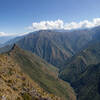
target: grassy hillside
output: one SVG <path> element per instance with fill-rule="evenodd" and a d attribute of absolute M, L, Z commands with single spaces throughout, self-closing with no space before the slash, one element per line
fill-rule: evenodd
<path fill-rule="evenodd" d="M 76 55 L 69 59 L 66 63 L 66 64 L 65 68 L 61 71 L 60 75 L 61 77 L 64 76 L 63 79 L 65 76 L 65 80 L 68 79 L 68 81 L 72 82 L 76 80 L 82 72 L 84 72 L 88 66 L 88 65 L 95 64 L 99 63 L 100 61 L 100 43 L 98 42 L 96 43 L 95 43 L 91 45 L 86 49 L 85 49 Z"/>
<path fill-rule="evenodd" d="M 15 38 L 5 43 L 4 45 L 7 45 L 17 43 L 20 47 L 24 49 L 32 52 L 39 56 L 45 60 L 49 63 L 54 65 L 55 66 L 59 68 L 62 68 L 67 60 L 74 55 L 85 48 L 87 48 L 88 44 L 92 44 L 93 42 L 98 40 L 99 42 L 100 34 L 99 36 L 100 30 L 100 26 L 98 27 L 97 27 L 90 29 L 79 30 L 67 31 L 62 31 L 62 32 L 50 30 L 42 30 L 30 33 L 27 35 L 20 37 Z M 3 50 L 1 49 L 0 49 L 1 52 Z"/>
<path fill-rule="evenodd" d="M 18 63 L 25 73 L 29 75 L 33 81 L 34 80 L 37 84 L 38 83 L 40 87 L 41 87 L 46 91 L 49 93 L 56 95 L 59 97 L 63 98 L 63 100 L 75 100 L 75 94 L 73 90 L 68 83 L 66 83 L 58 78 L 58 69 L 57 69 L 54 67 L 50 65 L 43 60 L 38 57 L 35 55 L 26 51 L 22 50 L 16 46 L 14 46 L 10 52 L 11 53 L 8 53 L 10 57 L 12 57 L 15 61 L 16 62 Z"/>
<path fill-rule="evenodd" d="M 14 59 L 7 54 L 4 54 L 0 55 L 0 100 L 61 100 L 61 98 L 47 92 L 42 88 L 34 81 L 26 74 L 22 71 L 18 63 L 15 62 Z"/>
<path fill-rule="evenodd" d="M 78 30 L 70 31 L 62 31 L 62 32 L 50 30 L 42 30 L 30 33 L 27 35 L 20 37 L 18 37 L 9 41 L 6 43 L 4 44 L 7 45 L 17 43 L 20 47 L 24 49 L 32 52 L 39 56 L 45 60 L 49 63 L 59 68 L 62 68 L 67 60 L 67 59 L 71 57 L 78 52 L 87 46 L 90 41 L 95 39 L 98 35 L 96 36 L 94 36 L 94 34 L 99 32 L 100 28 L 98 27 L 99 28 L 91 29 Z"/>
<path fill-rule="evenodd" d="M 34 32 L 30 34 L 27 35 L 17 42 L 17 43 L 20 47 L 24 49 L 32 52 L 44 59 L 51 64 L 52 64 L 57 67 L 60 68 L 63 66 L 68 58 L 73 56 L 74 54 L 80 50 L 92 39 L 92 35 L 91 35 L 88 33 L 92 31 L 86 30 L 81 30 L 75 31 L 69 32 L 71 31 L 65 32 L 59 32 L 47 30 L 40 30 L 42 31 L 38 31 L 34 33 Z"/>
<path fill-rule="evenodd" d="M 66 63 L 66 67 L 61 71 L 59 77 L 66 81 L 70 82 L 72 86 L 73 88 L 74 86 L 74 88 L 78 94 L 78 96 L 79 100 L 95 100 L 99 100 L 100 98 L 98 95 L 96 95 L 95 96 L 90 93 L 93 92 L 95 94 L 97 93 L 98 94 L 97 88 L 96 91 L 92 90 L 93 89 L 97 87 L 94 87 L 98 85 L 97 81 L 98 83 L 98 80 L 96 79 L 98 76 L 97 77 L 94 75 L 98 75 L 98 71 L 99 71 L 98 67 L 96 68 L 95 66 L 93 67 L 90 66 L 100 63 L 100 43 L 98 42 L 96 43 L 95 43 L 91 45 L 86 49 L 81 52 L 73 57 Z M 95 98 L 99 98 L 99 99 L 93 99 Z M 92 88 L 90 91 L 89 88 Z M 94 68 L 94 72 L 93 70 Z M 91 99 L 90 98 L 91 96 Z"/>
<path fill-rule="evenodd" d="M 58 67 L 61 67 L 64 63 L 67 58 L 71 56 L 72 55 L 68 52 L 67 52 L 63 49 L 59 48 L 59 46 L 46 36 L 41 33 L 42 34 L 38 34 L 39 33 L 35 34 L 30 34 L 19 41 L 17 43 L 20 47 L 24 49 L 32 52 L 44 59 L 48 62 Z"/>
<path fill-rule="evenodd" d="M 100 98 L 100 62 L 99 64 L 93 65 L 88 66 L 87 70 L 85 72 L 81 74 L 79 79 L 73 83 L 73 88 L 74 86 L 78 94 L 78 100 L 99 100 Z"/>

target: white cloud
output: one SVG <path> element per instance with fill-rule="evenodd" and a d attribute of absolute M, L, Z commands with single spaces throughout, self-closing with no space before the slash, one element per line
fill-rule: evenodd
<path fill-rule="evenodd" d="M 27 28 L 27 29 L 32 31 L 41 30 L 54 29 L 62 29 L 69 30 L 73 29 L 86 28 L 91 28 L 97 26 L 99 26 L 100 24 L 100 18 L 94 18 L 92 21 L 84 20 L 78 23 L 78 22 L 65 23 L 61 20 L 59 19 L 55 21 L 45 21 L 37 22 L 33 22 L 32 25 Z"/>
<path fill-rule="evenodd" d="M 19 33 L 10 33 L 0 32 L 0 37 L 5 36 L 20 36 L 25 35 L 32 31 L 42 30 L 53 29 L 62 29 L 69 30 L 73 29 L 86 28 L 90 28 L 95 27 L 100 25 L 100 18 L 95 18 L 91 21 L 85 20 L 78 22 L 73 22 L 67 23 L 62 21 L 64 20 L 57 19 L 59 20 L 51 21 L 45 21 L 37 22 L 33 22 L 31 26 L 27 27 L 28 31 L 29 32 Z"/>
<path fill-rule="evenodd" d="M 0 32 L 0 36 L 6 36 L 7 34 L 3 32 Z"/>
<path fill-rule="evenodd" d="M 14 33 L 12 33 L 0 32 L 0 37 L 7 36 L 16 36 L 20 34 Z"/>
<path fill-rule="evenodd" d="M 36 22 L 32 23 L 32 26 L 29 26 L 28 29 L 31 30 L 39 30 L 44 29 L 42 30 L 51 29 L 62 29 L 63 27 L 63 21 L 58 19 L 59 20 L 53 21 L 42 21 L 38 23 Z"/>
<path fill-rule="evenodd" d="M 0 32 L 0 37 L 11 37 L 9 36 L 13 37 L 26 35 L 30 32 L 18 33 L 12 33 Z"/>

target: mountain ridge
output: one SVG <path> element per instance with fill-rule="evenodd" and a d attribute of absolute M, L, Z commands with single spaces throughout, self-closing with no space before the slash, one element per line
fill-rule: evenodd
<path fill-rule="evenodd" d="M 73 90 L 68 83 L 66 83 L 58 78 L 58 70 L 54 67 L 38 57 L 34 54 L 30 53 L 32 52 L 25 51 L 22 49 L 21 49 L 15 44 L 10 51 L 11 52 L 7 52 L 10 57 L 15 60 L 16 64 L 17 62 L 21 68 L 26 74 L 30 76 L 30 78 L 36 82 L 41 87 L 46 91 L 47 91 L 47 93 L 53 94 L 62 98 L 64 99 L 62 100 L 67 100 L 65 99 L 72 100 L 76 100 L 75 97 L 74 91 Z"/>
<path fill-rule="evenodd" d="M 63 70 L 62 68 L 62 72 L 61 70 L 60 73 L 59 77 L 64 80 L 70 83 L 71 83 L 71 85 L 75 90 L 78 95 L 78 100 L 90 100 L 91 97 L 91 100 L 96 100 L 100 99 L 98 91 L 98 88 L 94 87 L 99 85 L 98 84 L 99 80 L 96 78 L 100 76 L 98 74 L 99 73 L 100 55 L 100 42 L 97 42 L 91 45 L 87 48 L 82 51 L 78 54 L 70 59 L 68 63 L 67 61 L 66 68 L 65 66 Z M 88 90 L 88 88 L 90 88 L 96 89 L 94 92 L 92 89 Z M 91 95 L 96 94 L 94 97 Z M 86 87 L 87 85 L 88 87 L 87 89 Z M 98 72 L 97 70 L 98 68 Z M 90 76 L 89 74 L 90 72 Z M 97 75 L 97 77 L 95 76 Z M 93 81 L 93 85 L 92 83 Z M 89 96 L 88 94 L 89 92 Z"/>

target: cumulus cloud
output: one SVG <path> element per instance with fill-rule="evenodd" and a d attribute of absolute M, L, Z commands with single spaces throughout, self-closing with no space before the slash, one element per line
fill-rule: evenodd
<path fill-rule="evenodd" d="M 62 29 L 63 27 L 63 21 L 58 19 L 59 20 L 53 21 L 42 21 L 38 23 L 36 22 L 32 23 L 32 26 L 29 26 L 28 29 L 33 30 L 37 30 L 44 29 L 42 30 L 51 29 Z"/>
<path fill-rule="evenodd" d="M 59 19 L 55 21 L 45 21 L 37 22 L 33 22 L 31 26 L 28 27 L 28 30 L 37 31 L 35 30 L 40 30 L 55 29 L 62 29 L 69 30 L 83 28 L 90 28 L 95 27 L 100 25 L 100 18 L 95 18 L 91 21 L 85 20 L 78 22 L 73 22 L 69 23 L 63 22 L 64 21 Z"/>

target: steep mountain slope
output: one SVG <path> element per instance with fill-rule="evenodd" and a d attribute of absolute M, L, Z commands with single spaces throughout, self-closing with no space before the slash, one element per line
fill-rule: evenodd
<path fill-rule="evenodd" d="M 39 56 L 44 59 L 48 62 L 54 65 L 59 67 L 62 66 L 62 65 L 66 59 L 70 56 L 70 54 L 66 52 L 62 49 L 61 49 L 56 45 L 58 44 L 56 44 L 51 40 L 41 33 L 42 34 L 31 34 L 25 37 L 23 37 L 25 38 L 16 43 L 22 48 L 33 52 Z"/>
<path fill-rule="evenodd" d="M 34 53 L 44 59 L 48 62 L 54 65 L 59 68 L 63 68 L 61 67 L 64 66 L 65 63 L 67 59 L 68 59 L 77 53 L 81 50 L 82 50 L 88 46 L 89 45 L 93 43 L 93 42 L 98 40 L 99 41 L 100 26 L 98 27 L 97 27 L 90 29 L 79 30 L 67 31 L 60 31 L 46 30 L 42 30 L 30 33 L 29 34 L 18 38 L 18 37 L 9 41 L 6 43 L 4 44 L 7 45 L 17 43 L 20 47 L 26 50 L 28 50 Z"/>
<path fill-rule="evenodd" d="M 98 43 L 95 43 L 91 45 L 86 49 L 81 52 L 70 59 L 69 60 L 66 64 L 66 66 L 60 73 L 59 77 L 66 81 L 70 82 L 72 86 L 72 88 L 73 86 L 78 94 L 78 99 L 81 100 L 97 100 L 99 99 L 95 99 L 93 98 L 98 98 L 100 99 L 100 97 L 97 96 L 99 95 L 95 95 L 95 97 L 93 97 L 93 94 L 92 96 L 91 91 L 95 94 L 96 93 L 98 93 L 98 91 L 87 90 L 90 88 L 96 88 L 94 87 L 98 85 L 97 82 L 99 81 L 95 81 L 97 77 L 94 75 L 97 75 L 99 70 L 98 69 L 97 73 L 92 70 L 93 69 L 97 70 L 95 66 L 95 68 L 90 66 L 96 64 L 100 63 L 100 42 L 96 42 Z M 92 83 L 92 79 L 91 79 L 92 77 L 94 81 L 93 82 L 95 83 Z M 86 94 L 90 93 L 90 96 L 89 96 Z M 88 80 L 90 81 L 89 84 L 87 80 L 90 79 Z M 87 82 L 85 82 L 85 79 L 88 79 L 86 80 Z M 86 88 L 84 87 L 88 86 L 88 88 Z M 90 97 L 91 96 L 91 99 L 89 99 Z M 84 89 L 84 93 L 83 91 Z"/>
<path fill-rule="evenodd" d="M 52 99 L 55 100 L 56 97 L 58 99 L 59 97 L 64 100 L 68 99 L 69 100 L 75 100 L 75 94 L 72 89 L 68 83 L 66 83 L 58 78 L 58 69 L 52 66 L 47 63 L 48 62 L 54 65 L 59 68 L 60 68 L 60 73 L 59 77 L 66 81 L 70 82 L 73 87 L 78 95 L 78 99 L 81 100 L 90 100 L 94 99 L 98 100 L 99 96 L 98 97 L 99 92 L 97 91 L 99 86 L 98 85 L 99 79 L 95 79 L 98 77 L 94 76 L 99 73 L 99 68 L 99 67 L 96 68 L 95 66 L 99 66 L 100 60 L 99 62 L 100 56 L 100 41 L 99 43 L 100 34 L 99 36 L 100 31 L 100 27 L 95 27 L 97 28 L 82 30 L 74 31 L 60 32 L 47 30 L 43 30 L 31 33 L 23 37 L 17 38 L 15 40 L 11 40 L 6 47 L 0 49 L 1 52 L 6 52 L 10 50 L 11 51 L 2 56 L 6 55 L 5 59 L 7 58 L 7 61 L 3 62 L 3 68 L 4 64 L 8 64 L 9 60 L 8 59 L 11 59 L 9 67 L 6 67 L 8 71 L 10 66 L 14 65 L 16 73 L 20 75 L 16 68 L 17 66 L 19 69 L 24 75 L 24 77 L 29 77 L 26 75 L 30 76 L 29 80 L 34 81 L 34 84 L 37 84 L 41 92 L 37 91 L 36 95 L 41 95 L 42 98 L 45 98 L 50 99 L 52 94 Z M 13 91 L 12 88 L 7 86 L 8 77 L 4 73 L 4 77 L 0 76 L 4 84 L 6 84 L 7 85 L 3 86 L 11 89 L 10 91 Z M 29 52 L 23 50 L 16 46 L 16 45 L 12 48 L 12 43 L 17 43 L 20 47 L 31 52 Z M 18 95 L 21 98 L 23 98 L 19 91 L 14 94 Z M 29 94 L 25 94 L 26 97 L 31 98 L 30 92 Z M 87 87 L 95 89 L 95 91 L 92 91 L 92 89 L 88 90 Z M 36 56 L 37 55 L 44 59 L 45 60 L 43 60 Z M 95 94 L 94 98 L 91 99 L 93 93 L 94 94 Z M 91 72 L 93 69 L 98 71 L 93 72 L 94 73 Z M 88 48 L 83 50 L 83 48 L 87 48 L 85 47 L 89 46 Z M 95 81 L 90 80 L 92 77 Z M 7 81 L 3 80 L 7 77 Z M 86 81 L 84 80 L 88 80 L 89 78 L 90 82 Z M 23 91 L 22 87 L 21 89 L 21 93 Z M 11 46 L 8 46 L 10 42 Z M 93 85 L 90 83 L 94 82 Z M 47 95 L 44 97 L 44 93 L 45 94 Z M 30 53 L 32 52 L 36 54 L 34 54 Z M 15 79 L 17 78 L 13 75 Z M 1 87 L 2 89 L 0 90 L 5 90 Z M 17 88 L 22 86 L 17 85 L 19 86 Z M 90 95 L 88 97 L 87 93 L 88 94 Z M 47 62 L 43 61 L 46 60 Z M 21 79 L 20 82 L 22 83 Z M 34 88 L 37 89 L 37 88 L 38 87 Z M 8 91 L 7 94 L 9 94 Z M 2 97 L 5 98 L 5 97 L 6 96 Z M 15 99 L 15 97 L 12 98 Z M 38 99 L 40 99 L 39 96 Z M 11 78 L 12 80 L 12 75 Z M 44 91 L 45 93 L 42 92 Z"/>
<path fill-rule="evenodd" d="M 86 30 L 80 31 L 64 32 L 59 32 L 47 30 L 43 30 L 39 31 L 34 34 L 33 34 L 34 32 L 26 36 L 17 42 L 18 45 L 22 48 L 30 51 L 35 53 L 37 55 L 44 59 L 48 62 L 60 68 L 63 66 L 66 60 L 80 50 L 81 50 L 81 48 L 85 46 L 92 38 L 90 34 L 88 33 L 91 31 Z"/>
<path fill-rule="evenodd" d="M 86 49 L 85 49 L 76 55 L 71 58 L 66 62 L 66 66 L 61 73 L 62 75 L 60 76 L 64 76 L 63 75 L 67 77 L 73 77 L 70 79 L 70 83 L 71 82 L 75 81 L 80 74 L 86 70 L 87 66 L 92 64 L 96 64 L 100 62 L 100 43 L 98 42 L 96 43 L 95 43 L 90 46 Z M 66 77 L 65 79 L 67 79 Z M 72 72 L 74 73 L 71 73 Z"/>
<path fill-rule="evenodd" d="M 73 83 L 75 88 L 76 88 L 76 90 L 78 93 L 78 100 L 99 100 L 100 98 L 100 62 L 99 64 L 93 65 L 88 66 L 88 67 L 85 72 L 81 74 L 80 79 Z"/>
<path fill-rule="evenodd" d="M 58 78 L 58 72 L 56 68 L 50 65 L 43 60 L 38 57 L 37 56 L 33 54 L 28 52 L 21 49 L 15 45 L 7 54 L 6 52 L 6 56 L 10 58 L 10 60 L 11 58 L 13 63 L 14 61 L 13 67 L 14 65 L 16 70 L 16 63 L 23 71 L 23 72 L 30 76 L 33 81 L 37 84 L 44 89 L 43 91 L 41 92 L 40 90 L 41 94 L 42 98 L 46 94 L 47 98 L 53 98 L 50 100 L 56 100 L 57 97 L 57 100 L 60 100 L 58 99 L 59 97 L 63 100 L 76 100 L 74 91 L 73 90 L 68 83 L 66 83 Z M 4 65 L 7 62 L 7 61 L 4 61 Z M 15 74 L 14 79 L 16 79 L 16 75 Z M 46 93 L 43 93 L 44 90 L 46 91 Z M 8 65 L 11 66 L 11 65 L 12 64 Z M 18 73 L 17 73 L 18 75 L 20 74 Z M 9 63 L 9 58 L 8 60 Z M 29 99 L 24 99 L 27 100 Z M 50 92 L 50 96 L 49 94 Z M 46 99 L 48 100 L 50 99 L 48 99 Z"/>
<path fill-rule="evenodd" d="M 52 100 L 56 100 L 54 99 L 60 100 L 60 98 L 46 92 L 35 82 L 32 80 L 31 80 L 29 76 L 23 73 L 23 72 L 20 68 L 19 64 L 18 64 L 7 54 L 2 54 L 4 55 L 0 55 L 0 100 L 34 100 L 32 99 L 37 100 L 50 100 L 48 99 Z"/>

